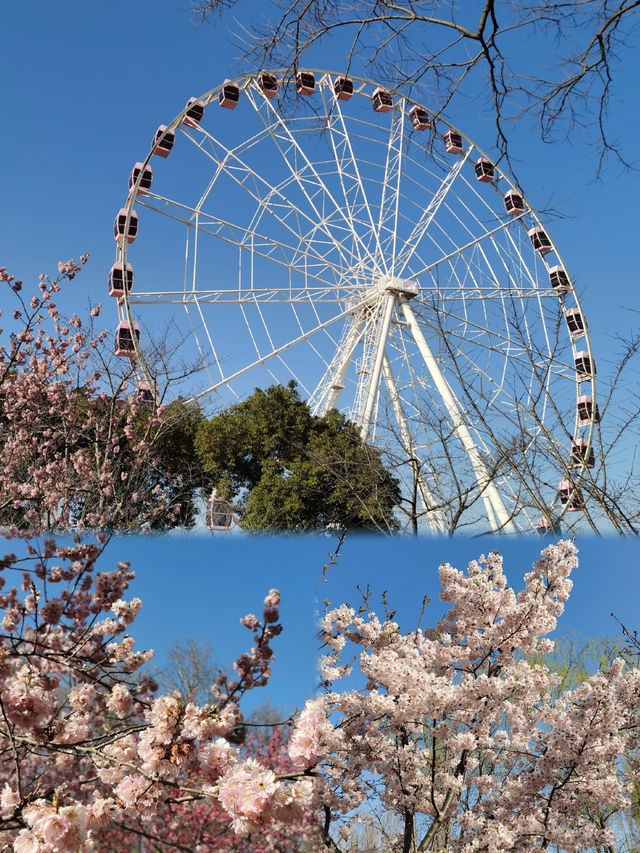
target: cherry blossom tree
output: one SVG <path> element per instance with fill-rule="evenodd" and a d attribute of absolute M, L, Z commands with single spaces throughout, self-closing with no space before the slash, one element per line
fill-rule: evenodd
<path fill-rule="evenodd" d="M 140 599 L 122 599 L 133 576 L 128 563 L 119 563 L 113 571 L 94 571 L 104 545 L 77 543 L 63 547 L 48 539 L 40 546 L 32 539 L 24 543 L 26 555 L 7 554 L 0 562 L 1 572 L 22 582 L 0 595 L 1 624 L 0 641 L 0 836 L 18 853 L 73 853 L 90 850 L 103 831 L 143 826 L 162 833 L 162 815 L 171 814 L 175 820 L 188 813 L 187 827 L 208 832 L 202 817 L 213 808 L 219 822 L 254 849 L 252 836 L 279 839 L 283 825 L 308 827 L 314 796 L 313 777 L 290 761 L 287 770 L 280 759 L 271 768 L 268 753 L 248 750 L 245 724 L 240 704 L 245 692 L 268 683 L 273 655 L 271 641 L 281 632 L 278 591 L 272 588 L 265 598 L 262 619 L 250 613 L 241 620 L 253 635 L 254 647 L 237 657 L 233 679 L 221 674 L 211 688 L 211 701 L 203 706 L 184 701 L 178 694 L 157 695 L 153 680 L 139 671 L 154 653 L 136 650 L 129 629 L 142 605 Z M 207 836 L 205 849 L 217 849 Z"/>
<path fill-rule="evenodd" d="M 123 598 L 133 576 L 128 563 L 97 573 L 104 543 L 61 545 L 20 540 L 26 555 L 7 554 L 0 562 L 1 574 L 19 581 L 0 595 L 0 833 L 17 853 L 68 853 L 96 848 L 128 850 L 142 837 L 145 849 L 205 851 L 220 849 L 261 853 L 323 847 L 335 852 L 357 849 L 362 822 L 373 822 L 385 836 L 379 852 L 526 853 L 537 849 L 614 851 L 616 819 L 628 808 L 640 768 L 637 758 L 640 672 L 618 658 L 564 690 L 556 673 L 531 657 L 551 652 L 553 643 L 544 636 L 553 630 L 571 590 L 570 574 L 577 564 L 575 545 L 565 540 L 545 549 L 518 593 L 508 586 L 498 553 L 470 563 L 466 574 L 445 563 L 440 567 L 441 597 L 451 608 L 432 628 L 403 633 L 388 610 L 380 620 L 366 603 L 357 611 L 345 604 L 326 612 L 320 634 L 329 651 L 320 662 L 325 691 L 291 719 L 292 729 L 260 740 L 243 716 L 240 705 L 247 691 L 268 683 L 273 657 L 271 641 L 281 633 L 278 591 L 268 591 L 261 618 L 249 613 L 240 620 L 253 636 L 253 648 L 237 657 L 232 677 L 221 673 L 211 687 L 209 703 L 197 704 L 175 693 L 161 694 L 142 668 L 153 653 L 137 650 L 129 630 L 142 604 Z M 314 833 L 313 814 L 319 811 L 323 822 Z"/>
<path fill-rule="evenodd" d="M 163 439 L 169 434 L 172 459 L 176 458 L 175 415 L 181 416 L 181 435 L 185 421 L 183 409 L 144 406 L 127 361 L 123 371 L 111 370 L 105 355 L 107 331 L 93 333 L 92 326 L 100 311 L 100 304 L 92 308 L 87 322 L 75 314 L 65 320 L 56 303 L 63 286 L 68 287 L 88 258 L 83 255 L 79 265 L 73 261 L 59 264 L 59 275 L 54 280 L 42 275 L 35 293 L 26 293 L 22 282 L 0 267 L 0 287 L 5 307 L 14 301 L 10 317 L 6 308 L 0 344 L 0 525 L 32 531 L 76 527 L 107 528 L 163 527 L 193 521 L 189 500 L 195 484 L 190 481 L 184 489 L 184 465 L 178 471 L 161 459 Z"/>
<path fill-rule="evenodd" d="M 233 853 L 289 853 L 313 850 L 319 836 L 317 815 L 311 810 L 300 814 L 300 819 L 294 823 L 281 820 L 273 820 L 247 838 L 237 836 L 230 825 L 229 816 L 219 802 L 210 800 L 182 802 L 164 802 L 152 815 L 124 820 L 94 834 L 94 848 L 97 852 L 122 851 L 129 849 L 143 839 L 145 850 L 160 853 L 183 850 L 194 851 L 229 851 Z M 281 726 L 274 728 L 260 726 L 247 722 L 248 735 L 239 750 L 245 758 L 254 758 L 282 779 L 293 772 L 293 765 L 288 753 L 289 729 Z M 198 774 L 189 780 L 191 785 L 197 784 Z"/>
<path fill-rule="evenodd" d="M 507 584 L 498 553 L 471 563 L 466 574 L 447 564 L 440 565 L 441 598 L 452 606 L 433 628 L 403 633 L 390 612 L 380 620 L 367 604 L 359 612 L 344 604 L 328 612 L 322 621 L 322 638 L 329 650 L 321 662 L 326 692 L 302 713 L 292 751 L 298 767 L 323 773 L 319 794 L 324 815 L 323 840 L 327 850 L 355 850 L 363 820 L 399 830 L 385 838 L 381 851 L 466 853 L 506 851 L 614 849 L 615 833 L 610 825 L 629 805 L 638 762 L 628 760 L 637 746 L 640 673 L 618 658 L 571 689 L 559 690 L 559 677 L 527 656 L 551 652 L 554 643 L 544 636 L 554 629 L 571 589 L 570 571 L 578 564 L 573 543 L 562 541 L 545 549 L 517 595 Z M 349 679 L 343 690 L 335 686 L 342 679 Z M 359 665 L 359 681 L 352 669 Z"/>

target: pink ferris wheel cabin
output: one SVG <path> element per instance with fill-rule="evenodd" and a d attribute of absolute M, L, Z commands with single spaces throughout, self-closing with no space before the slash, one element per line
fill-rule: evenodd
<path fill-rule="evenodd" d="M 278 84 L 275 75 L 267 72 L 260 72 L 257 78 L 257 82 L 259 87 L 267 98 L 272 99 L 277 94 L 278 88 Z"/>
<path fill-rule="evenodd" d="M 423 131 L 429 128 L 430 124 L 429 113 L 423 108 L 418 105 L 414 105 L 409 111 L 409 116 L 413 129 L 419 131 Z"/>
<path fill-rule="evenodd" d="M 114 350 L 116 356 L 131 357 L 135 356 L 135 349 L 131 326 L 127 321 L 121 321 L 118 325 L 115 335 L 115 346 Z M 136 342 L 140 343 L 140 328 L 138 323 L 134 321 L 133 328 L 133 332 Z"/>
<path fill-rule="evenodd" d="M 221 107 L 233 110 L 238 105 L 240 94 L 240 90 L 238 86 L 234 84 L 229 80 L 226 79 L 219 93 L 218 99 Z"/>
<path fill-rule="evenodd" d="M 125 291 L 130 292 L 133 287 L 134 277 L 133 269 L 131 263 L 126 263 L 126 277 L 124 273 L 124 266 L 122 262 L 116 262 L 111 268 L 108 279 L 108 290 L 109 296 L 118 298 L 124 296 Z"/>
<path fill-rule="evenodd" d="M 129 216 L 129 223 L 127 228 L 127 208 L 121 208 L 116 217 L 114 224 L 114 238 L 118 244 L 122 243 L 125 238 L 129 244 L 133 243 L 138 233 L 138 217 L 136 212 L 132 209 Z"/>
<path fill-rule="evenodd" d="M 312 72 L 304 71 L 298 71 L 296 74 L 296 90 L 299 95 L 307 96 L 312 94 L 314 92 L 316 84 L 315 80 L 315 76 Z"/>
<path fill-rule="evenodd" d="M 160 125 L 154 135 L 152 145 L 156 147 L 153 148 L 153 154 L 157 155 L 164 158 L 167 158 L 175 143 L 175 131 L 167 129 L 167 125 Z"/>
<path fill-rule="evenodd" d="M 577 406 L 578 421 L 582 425 L 589 424 L 592 420 L 599 423 L 600 419 L 600 415 L 597 403 L 594 408 L 593 399 L 591 395 L 582 395 L 578 397 Z"/>
<path fill-rule="evenodd" d="M 153 178 L 152 169 L 150 165 L 144 166 L 142 162 L 136 162 L 129 176 L 129 190 L 131 191 L 135 185 L 141 172 L 142 172 L 142 175 L 138 189 L 138 194 L 144 195 L 150 190 Z"/>
<path fill-rule="evenodd" d="M 336 98 L 342 101 L 347 101 L 352 97 L 354 89 L 353 82 L 351 79 L 343 76 L 339 76 L 334 80 L 333 87 Z"/>
<path fill-rule="evenodd" d="M 509 190 L 504 196 L 504 204 L 506 212 L 511 215 L 518 215 L 524 212 L 525 209 L 524 200 L 521 194 L 514 190 Z"/>
<path fill-rule="evenodd" d="M 478 181 L 488 183 L 494 180 L 495 172 L 494 164 L 486 158 L 482 157 L 476 161 L 474 165 L 476 177 Z"/>
<path fill-rule="evenodd" d="M 378 86 L 374 91 L 371 97 L 372 105 L 374 111 L 382 113 L 388 113 L 393 107 L 393 100 L 390 92 Z"/>
<path fill-rule="evenodd" d="M 457 154 L 462 152 L 463 148 L 461 134 L 453 130 L 449 130 L 444 135 L 445 152 L 452 154 Z"/>
<path fill-rule="evenodd" d="M 188 127 L 195 128 L 199 125 L 204 115 L 204 110 L 205 106 L 203 102 L 191 97 L 186 104 L 187 110 L 181 122 Z"/>

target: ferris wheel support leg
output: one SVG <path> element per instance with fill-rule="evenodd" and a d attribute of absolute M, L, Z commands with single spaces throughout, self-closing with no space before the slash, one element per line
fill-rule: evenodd
<path fill-rule="evenodd" d="M 378 393 L 386 343 L 396 298 L 393 293 L 387 292 L 384 299 L 384 305 L 373 356 L 371 373 L 368 381 L 363 414 L 358 423 L 363 441 L 367 441 L 370 431 L 371 420 Z"/>
<path fill-rule="evenodd" d="M 407 302 L 402 302 L 402 309 L 414 339 L 436 386 L 438 392 L 445 405 L 455 432 L 471 463 L 478 483 L 482 491 L 482 497 L 490 523 L 494 530 L 504 530 L 511 533 L 516 533 L 517 529 L 507 510 L 475 443 L 460 411 L 459 405 L 429 346 L 413 311 Z"/>
<path fill-rule="evenodd" d="M 319 386 L 313 397 L 317 398 L 317 402 L 311 404 L 312 414 L 321 416 L 331 409 L 337 407 L 338 398 L 344 387 L 347 372 L 359 340 L 362 324 L 361 319 L 354 317 L 347 334 L 335 355 L 325 375 L 329 377 L 329 387 L 324 389 Z"/>
<path fill-rule="evenodd" d="M 383 373 L 400 433 L 401 443 L 409 457 L 423 510 L 431 531 L 435 533 L 446 533 L 447 529 L 444 519 L 440 511 L 435 508 L 436 502 L 423 475 L 420 470 L 420 464 L 414 452 L 412 439 L 395 381 L 387 355 L 385 354 L 383 364 Z"/>

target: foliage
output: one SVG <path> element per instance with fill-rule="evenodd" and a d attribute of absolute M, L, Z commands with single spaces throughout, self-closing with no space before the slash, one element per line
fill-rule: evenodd
<path fill-rule="evenodd" d="M 100 305 L 93 308 L 87 325 L 77 314 L 64 321 L 55 303 L 63 284 L 75 278 L 81 267 L 71 261 L 59 265 L 59 277 L 54 280 L 41 276 L 37 295 L 24 296 L 22 283 L 0 268 L 0 284 L 5 292 L 5 305 L 12 297 L 14 330 L 8 329 L 8 341 L 0 346 L 0 524 L 30 530 L 76 528 L 162 529 L 180 524 L 190 526 L 195 520 L 194 496 L 199 481 L 193 460 L 193 442 L 200 409 L 177 401 L 166 407 L 146 406 L 139 394 L 130 390 L 135 378 L 128 368 L 122 376 L 111 368 L 103 353 L 107 332 L 92 333 L 92 321 L 100 314 Z"/>
<path fill-rule="evenodd" d="M 223 497 L 238 500 L 240 525 L 249 530 L 314 530 L 333 525 L 348 529 L 395 530 L 393 510 L 400 500 L 398 483 L 383 466 L 379 452 L 363 443 L 356 427 L 334 409 L 322 417 L 313 416 L 292 382 L 287 386 L 272 386 L 265 391 L 259 389 L 245 401 L 201 424 L 196 435 L 196 449 L 204 471 Z"/>

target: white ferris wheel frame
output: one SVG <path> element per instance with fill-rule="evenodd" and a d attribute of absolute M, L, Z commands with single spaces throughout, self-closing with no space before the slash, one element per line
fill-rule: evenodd
<path fill-rule="evenodd" d="M 468 250 L 492 243 L 496 235 L 517 221 L 526 229 L 525 222 L 542 227 L 531 207 L 491 228 L 484 228 L 477 237 L 436 259 L 405 279 L 403 274 L 472 152 L 488 159 L 486 154 L 457 128 L 415 101 L 394 92 L 377 223 L 352 146 L 341 102 L 332 91 L 337 74 L 315 69 L 314 73 L 326 125 L 341 182 L 348 172 L 362 204 L 357 213 L 370 221 L 371 238 L 366 244 L 353 225 L 356 210 L 350 208 L 346 188 L 338 201 L 324 185 L 321 198 L 334 204 L 331 213 L 350 236 L 352 249 L 339 241 L 301 173 L 320 185 L 324 180 L 299 143 L 278 101 L 266 98 L 253 75 L 245 75 L 213 88 L 196 100 L 206 106 L 217 100 L 224 85 L 236 85 L 255 113 L 266 110 L 278 134 L 283 157 L 291 169 L 291 184 L 307 198 L 308 210 L 296 209 L 297 222 L 304 222 L 312 237 L 301 251 L 301 235 L 290 226 L 291 211 L 282 186 L 271 186 L 265 177 L 242 160 L 237 147 L 227 148 L 198 204 L 192 207 L 154 193 L 140 193 L 143 169 L 150 163 L 156 144 L 150 150 L 127 197 L 125 235 L 136 201 L 149 206 L 150 197 L 158 211 L 194 227 L 194 278 L 180 290 L 130 293 L 127 286 L 118 301 L 119 320 L 133 327 L 138 307 L 151 302 L 195 307 L 201 318 L 220 375 L 192 399 L 211 394 L 274 358 L 336 324 L 343 326 L 335 351 L 308 402 L 318 416 L 337 406 L 359 343 L 364 345 L 362 377 L 357 386 L 355 411 L 350 412 L 365 441 L 374 441 L 382 386 L 386 389 L 396 426 L 412 467 L 424 516 L 432 532 L 446 533 L 447 523 L 413 450 L 410 423 L 394 373 L 388 347 L 391 322 L 402 322 L 415 343 L 450 425 L 451 435 L 463 449 L 474 472 L 490 530 L 514 533 L 519 530 L 485 459 L 492 451 L 472 435 L 461 403 L 430 346 L 412 304 L 420 277 Z M 330 319 L 322 321 L 316 310 L 317 324 L 276 347 L 252 359 L 229 375 L 225 375 L 201 311 L 204 303 L 231 303 L 256 307 L 266 328 L 262 307 L 275 303 L 307 305 L 333 301 L 340 308 Z M 436 139 L 449 129 L 459 134 L 464 145 L 402 246 L 396 245 L 408 108 L 417 105 L 428 114 Z M 197 239 L 204 232 L 249 251 L 249 258 L 262 257 L 285 268 L 304 259 L 305 287 L 262 287 L 206 289 L 196 286 Z M 292 238 L 291 245 L 261 233 L 259 221 L 243 226 L 210 214 L 202 208 L 219 171 L 237 169 L 236 181 L 252 181 L 267 194 L 254 193 L 260 220 L 266 206 Z M 575 375 L 576 399 L 588 392 L 592 401 L 592 415 L 587 423 L 576 414 L 571 436 L 586 439 L 589 454 L 597 428 L 595 372 Z M 522 288 L 517 296 L 569 301 L 585 316 L 574 288 L 559 296 L 549 285 L 546 290 Z M 180 129 L 199 148 L 209 132 L 184 126 L 187 106 L 167 125 L 166 134 Z M 139 341 L 134 334 L 132 359 L 139 378 L 156 387 Z M 496 165 L 492 188 L 501 195 L 516 187 Z M 352 75 L 355 96 L 371 96 L 374 84 Z M 125 238 L 117 246 L 115 259 L 127 269 L 128 245 Z M 594 364 L 587 322 L 579 343 Z M 473 298 L 490 300 L 496 285 L 475 288 Z M 296 81 L 284 71 L 274 71 L 280 86 L 294 87 Z M 576 489 L 588 473 L 586 464 L 570 473 Z M 340 267 L 316 247 L 323 240 L 340 259 Z M 570 505 L 557 506 L 557 500 L 549 502 L 555 520 L 560 520 Z M 377 269 L 376 282 L 363 285 L 367 264 Z M 574 361 L 578 351 L 575 337 L 567 332 Z M 553 242 L 549 253 L 566 269 Z M 285 365 L 299 385 L 305 387 L 290 365 Z M 264 128 L 250 144 L 259 144 Z M 291 162 L 302 163 L 297 174 Z M 545 255 L 539 259 L 550 270 Z M 327 281 L 329 271 L 335 281 Z"/>

